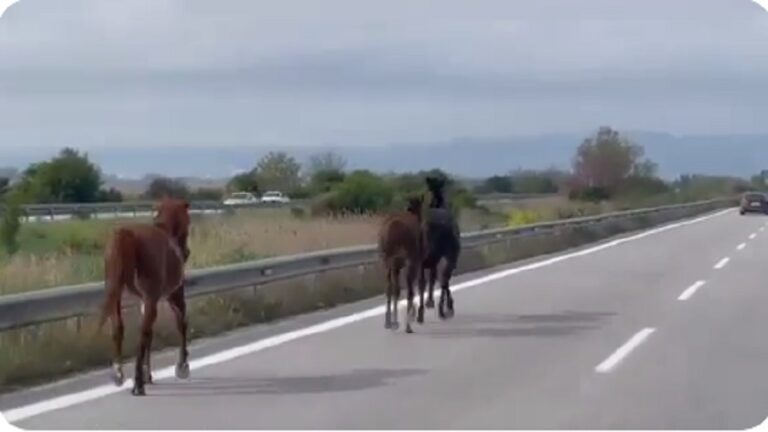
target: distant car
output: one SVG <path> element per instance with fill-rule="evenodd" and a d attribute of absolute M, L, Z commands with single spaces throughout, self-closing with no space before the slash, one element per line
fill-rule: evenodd
<path fill-rule="evenodd" d="M 223 204 L 228 206 L 241 205 L 254 204 L 259 203 L 259 199 L 251 193 L 245 192 L 238 192 L 232 194 L 226 199 L 223 202 Z"/>
<path fill-rule="evenodd" d="M 264 193 L 261 198 L 261 202 L 266 203 L 288 203 L 291 201 L 288 197 L 283 195 L 281 192 L 275 191 L 269 191 Z"/>
<path fill-rule="evenodd" d="M 759 213 L 768 214 L 768 199 L 765 194 L 757 192 L 747 192 L 742 197 L 740 207 L 740 214 L 744 215 L 747 213 Z"/>

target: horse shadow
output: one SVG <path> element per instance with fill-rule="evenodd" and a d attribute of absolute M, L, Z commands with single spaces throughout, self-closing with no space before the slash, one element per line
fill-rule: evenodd
<path fill-rule="evenodd" d="M 428 338 L 504 338 L 527 337 L 533 338 L 566 337 L 600 328 L 606 320 L 617 314 L 610 312 L 594 312 L 562 311 L 556 313 L 538 314 L 460 314 L 451 320 L 435 327 L 422 329 L 421 334 Z"/>
<path fill-rule="evenodd" d="M 408 378 L 428 373 L 423 369 L 364 369 L 338 374 L 272 377 L 249 377 L 245 376 L 231 377 L 207 377 L 193 378 L 186 382 L 159 382 L 150 394 L 160 397 L 176 396 L 191 397 L 198 397 L 216 395 L 287 395 L 332 393 L 361 391 L 373 388 L 387 386 L 393 381 Z"/>

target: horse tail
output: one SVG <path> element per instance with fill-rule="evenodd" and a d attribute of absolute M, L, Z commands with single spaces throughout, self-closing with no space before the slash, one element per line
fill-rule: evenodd
<path fill-rule="evenodd" d="M 136 269 L 136 240 L 134 234 L 127 229 L 121 228 L 116 231 L 107 251 L 105 262 L 106 297 L 102 306 L 98 329 L 100 330 L 108 318 L 114 314 L 119 306 L 124 286 L 129 284 L 134 277 Z"/>

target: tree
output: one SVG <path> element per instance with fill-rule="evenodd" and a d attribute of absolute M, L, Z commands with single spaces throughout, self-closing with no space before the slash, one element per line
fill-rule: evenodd
<path fill-rule="evenodd" d="M 16 191 L 7 193 L 4 199 L 5 208 L 0 221 L 0 244 L 8 255 L 14 255 L 19 249 L 18 236 L 21 226 L 21 218 L 22 214 L 21 201 L 21 195 Z"/>
<path fill-rule="evenodd" d="M 330 169 L 332 170 L 319 170 L 314 172 L 311 177 L 309 187 L 312 193 L 323 193 L 328 192 L 334 188 L 337 185 L 341 183 L 345 180 L 346 176 L 344 172 Z"/>
<path fill-rule="evenodd" d="M 257 173 L 253 169 L 253 171 L 234 176 L 227 184 L 227 191 L 232 192 L 248 192 L 256 194 L 260 191 Z"/>
<path fill-rule="evenodd" d="M 338 209 L 354 213 L 379 212 L 389 208 L 394 198 L 394 191 L 390 185 L 382 178 L 368 171 L 360 170 L 351 173 L 336 189 L 336 196 Z"/>
<path fill-rule="evenodd" d="M 87 154 L 81 155 L 76 149 L 64 148 L 58 156 L 48 161 L 33 164 L 24 171 L 19 188 L 26 200 L 34 202 L 71 203 L 90 203 L 96 201 L 102 183 L 100 169 L 89 161 Z"/>
<path fill-rule="evenodd" d="M 347 162 L 341 155 L 333 151 L 326 151 L 328 152 L 323 152 L 310 156 L 307 166 L 307 170 L 310 177 L 314 176 L 317 172 L 329 172 L 342 173 L 345 171 Z"/>
<path fill-rule="evenodd" d="M 482 189 L 484 191 L 492 193 L 513 193 L 513 184 L 511 178 L 508 176 L 501 176 L 495 175 L 488 178 L 483 182 Z"/>
<path fill-rule="evenodd" d="M 153 180 L 148 187 L 144 194 L 145 198 L 157 200 L 167 197 L 168 198 L 189 199 L 190 193 L 188 187 L 182 181 L 164 177 L 160 177 Z"/>
<path fill-rule="evenodd" d="M 635 164 L 635 165 L 632 171 L 632 175 L 637 177 L 648 178 L 657 178 L 658 166 L 655 162 L 646 159 Z"/>
<path fill-rule="evenodd" d="M 107 190 L 101 189 L 97 195 L 97 202 L 115 203 L 124 201 L 124 197 L 122 193 L 118 190 L 114 188 L 110 188 Z"/>
<path fill-rule="evenodd" d="M 643 155 L 643 148 L 620 136 L 618 132 L 608 127 L 601 127 L 593 137 L 588 138 L 579 146 L 574 162 L 574 173 L 577 183 L 582 187 L 597 188 L 611 190 L 617 186 L 636 169 Z M 640 168 L 648 168 L 646 165 Z"/>
<path fill-rule="evenodd" d="M 10 180 L 11 179 L 7 178 L 0 177 L 0 201 L 1 203 L 5 195 L 9 192 L 10 188 Z"/>
<path fill-rule="evenodd" d="M 265 190 L 277 190 L 285 192 L 290 192 L 300 186 L 300 176 L 301 166 L 295 159 L 284 152 L 270 152 L 259 161 L 255 170 L 259 184 Z"/>

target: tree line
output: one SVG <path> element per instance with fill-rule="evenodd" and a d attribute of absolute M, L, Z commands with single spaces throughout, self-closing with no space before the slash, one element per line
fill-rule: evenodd
<path fill-rule="evenodd" d="M 316 214 L 379 212 L 403 205 L 408 194 L 424 192 L 423 178 L 426 174 L 439 175 L 447 179 L 455 210 L 476 206 L 476 195 L 490 193 L 554 194 L 567 195 L 571 200 L 596 202 L 608 200 L 626 200 L 647 197 L 674 195 L 678 200 L 695 199 L 741 192 L 751 189 L 768 190 L 768 169 L 747 180 L 738 178 L 698 175 L 684 175 L 671 182 L 658 177 L 658 165 L 644 155 L 644 147 L 631 141 L 610 127 L 602 127 L 577 146 L 570 169 L 517 170 L 483 179 L 479 184 L 471 186 L 438 169 L 413 173 L 376 173 L 366 170 L 348 170 L 346 159 L 334 152 L 323 152 L 312 156 L 303 164 L 285 152 L 270 152 L 256 162 L 252 169 L 231 178 L 223 189 L 191 189 L 181 180 L 161 177 L 154 179 L 140 196 L 129 198 L 154 199 L 169 196 L 197 200 L 221 200 L 225 193 L 238 192 L 262 193 L 269 190 L 278 190 L 293 198 L 311 198 L 311 211 Z M 76 203 L 119 202 L 128 198 L 120 190 L 105 188 L 100 168 L 90 160 L 87 154 L 71 148 L 65 148 L 49 160 L 32 164 L 24 170 L 14 183 L 0 171 L 0 203 L 7 209 L 2 213 L 5 220 L 0 231 L 0 241 L 19 229 L 15 227 L 19 205 L 33 203 Z"/>

